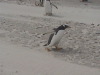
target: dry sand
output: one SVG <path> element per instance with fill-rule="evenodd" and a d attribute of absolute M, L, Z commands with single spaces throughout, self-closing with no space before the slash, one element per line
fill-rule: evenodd
<path fill-rule="evenodd" d="M 100 75 L 100 73 L 99 69 L 91 68 L 83 66 L 78 66 L 80 65 L 73 64 L 63 61 L 60 60 L 55 58 L 51 55 L 50 54 L 50 53 L 45 52 L 41 53 L 41 52 L 35 50 L 39 50 L 37 48 L 31 49 L 30 49 L 26 47 L 22 47 L 18 45 L 13 45 L 10 43 L 6 41 L 0 39 L 0 75 L 68 75 L 66 74 L 71 75 Z M 3 30 L 2 32 L 4 32 Z"/>

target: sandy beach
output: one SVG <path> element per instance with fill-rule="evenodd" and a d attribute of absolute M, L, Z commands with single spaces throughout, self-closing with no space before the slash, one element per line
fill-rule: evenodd
<path fill-rule="evenodd" d="M 98 4 L 99 0 L 98 2 L 94 2 L 93 0 L 86 3 L 81 3 L 77 1 L 73 3 L 73 0 L 70 1 L 68 0 L 68 4 L 63 4 L 66 2 L 57 3 L 58 9 L 53 8 L 53 16 L 44 16 L 44 7 L 37 7 L 33 5 L 26 5 L 14 3 L 4 2 L 0 2 L 0 75 L 33 75 L 82 75 L 100 75 L 100 70 L 99 72 L 100 64 L 100 14 L 100 7 Z M 66 33 L 62 39 L 61 40 L 59 44 L 63 49 L 61 51 L 57 51 L 53 50 L 51 52 L 47 52 L 44 47 L 43 45 L 47 42 L 49 36 L 52 32 L 53 30 L 52 29 L 62 24 L 67 24 L 72 27 L 70 29 L 66 29 Z"/>

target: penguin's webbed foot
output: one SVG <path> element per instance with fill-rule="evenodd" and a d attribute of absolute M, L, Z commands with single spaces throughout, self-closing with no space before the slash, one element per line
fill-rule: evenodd
<path fill-rule="evenodd" d="M 45 48 L 49 53 L 51 50 L 52 49 L 46 48 Z"/>
<path fill-rule="evenodd" d="M 59 50 L 64 49 L 56 46 L 55 45 L 56 49 L 57 50 Z"/>

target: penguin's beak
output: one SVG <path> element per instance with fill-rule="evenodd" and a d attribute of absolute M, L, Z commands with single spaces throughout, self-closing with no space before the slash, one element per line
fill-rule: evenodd
<path fill-rule="evenodd" d="M 67 28 L 72 28 L 70 26 Z"/>
<path fill-rule="evenodd" d="M 69 25 L 67 28 L 71 28 Z"/>

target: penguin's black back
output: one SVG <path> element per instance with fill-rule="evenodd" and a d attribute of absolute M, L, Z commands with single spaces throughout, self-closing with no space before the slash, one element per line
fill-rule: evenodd
<path fill-rule="evenodd" d="M 59 30 L 65 30 L 66 28 L 62 25 L 60 26 L 59 27 L 54 29 L 54 30 L 56 33 L 57 34 Z"/>

